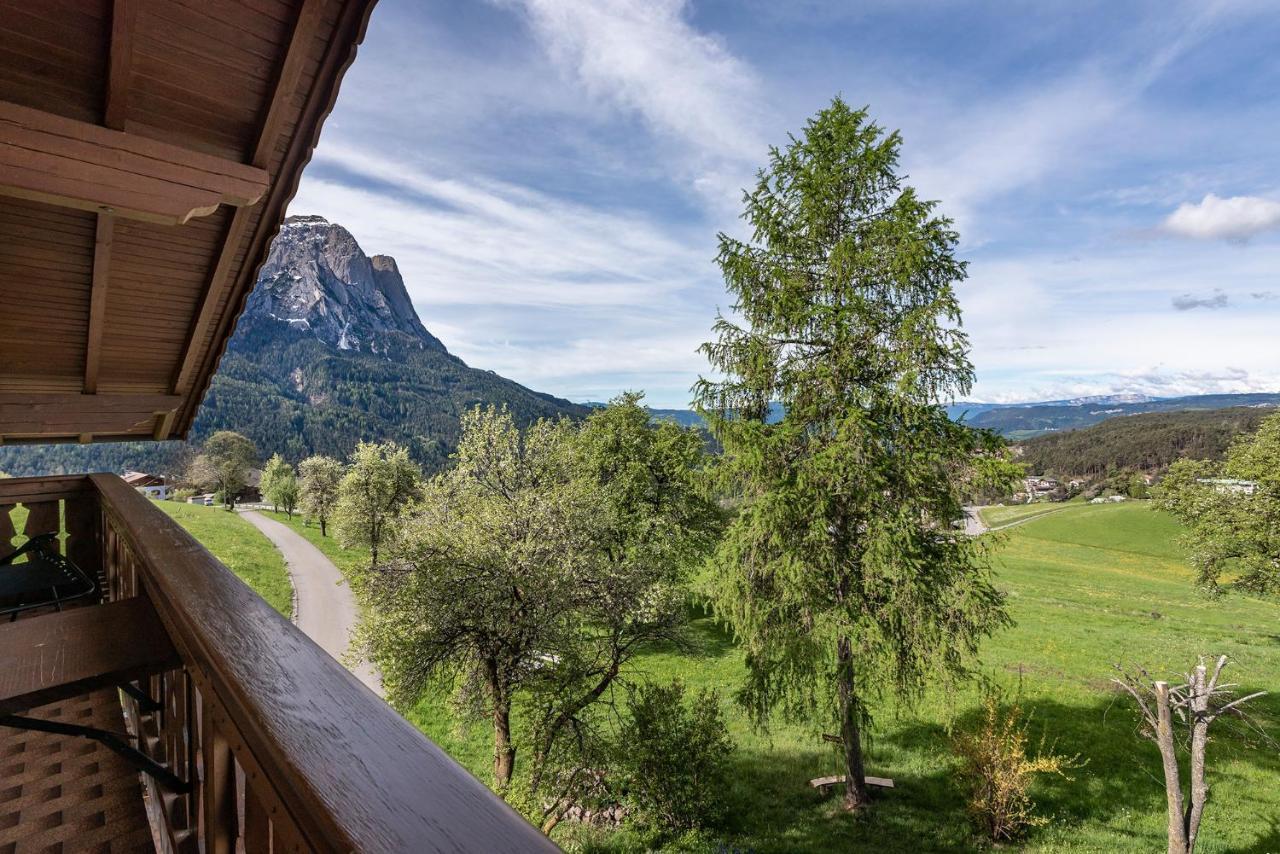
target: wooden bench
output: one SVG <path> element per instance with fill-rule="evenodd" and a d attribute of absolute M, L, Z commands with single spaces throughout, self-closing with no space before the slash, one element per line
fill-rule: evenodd
<path fill-rule="evenodd" d="M 813 788 L 824 791 L 837 785 L 845 784 L 846 775 L 832 775 L 811 779 L 808 784 Z M 891 789 L 895 787 L 893 779 L 870 776 L 865 776 L 864 780 L 866 785 Z"/>
<path fill-rule="evenodd" d="M 102 688 L 122 685 L 152 674 L 180 667 L 182 662 L 150 603 L 142 596 L 99 605 L 86 606 L 0 624 L 0 716 L 6 716 Z"/>

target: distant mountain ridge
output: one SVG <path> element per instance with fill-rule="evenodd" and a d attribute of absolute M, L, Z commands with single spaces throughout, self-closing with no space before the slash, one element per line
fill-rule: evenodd
<path fill-rule="evenodd" d="M 1186 410 L 1213 410 L 1234 407 L 1280 407 L 1280 393 L 1223 394 L 1160 398 L 1135 392 L 1028 403 L 990 403 L 962 401 L 947 406 L 948 416 L 972 426 L 992 430 L 1011 439 L 1023 439 L 1057 431 L 1077 429 L 1099 423 L 1113 417 L 1152 412 L 1170 412 Z M 705 426 L 703 420 L 693 410 L 671 409 L 653 409 L 654 417 L 674 420 L 685 426 Z M 771 406 L 771 418 L 782 417 L 782 406 L 776 403 Z"/>
<path fill-rule="evenodd" d="M 1198 395 L 1167 398 L 1152 398 L 1145 396 L 1114 395 L 1070 400 L 1023 404 L 985 404 L 957 403 L 947 408 L 953 418 L 962 418 L 968 425 L 992 430 L 1012 439 L 1021 439 L 1064 430 L 1079 429 L 1117 417 L 1153 412 L 1171 412 L 1189 410 L 1213 410 L 1234 407 L 1280 407 L 1280 393 L 1246 393 Z"/>
<path fill-rule="evenodd" d="M 505 405 L 521 425 L 542 417 L 585 416 L 587 407 L 532 390 L 489 371 L 469 367 L 426 329 L 414 308 L 395 260 L 385 255 L 368 256 L 346 228 L 316 216 L 293 216 L 284 221 L 192 428 L 191 439 L 197 444 L 216 430 L 241 431 L 255 442 L 264 459 L 277 452 L 294 462 L 316 452 L 344 458 L 359 440 L 394 441 L 408 448 L 416 460 L 428 470 L 442 469 L 456 445 L 462 414 L 477 405 Z M 126 467 L 172 473 L 181 470 L 188 447 L 180 443 L 132 443 L 81 446 L 67 445 L 0 448 L 0 470 L 16 475 L 90 471 L 119 471 Z"/>

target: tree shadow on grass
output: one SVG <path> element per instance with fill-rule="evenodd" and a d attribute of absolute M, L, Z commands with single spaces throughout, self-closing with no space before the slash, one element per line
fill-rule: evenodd
<path fill-rule="evenodd" d="M 894 777 L 895 789 L 877 791 L 872 807 L 853 816 L 840 809 L 838 794 L 823 795 L 807 786 L 808 779 L 839 771 L 828 748 L 740 749 L 734 763 L 728 800 L 731 814 L 718 850 L 750 852 L 958 852 L 982 849 L 986 843 L 975 833 L 965 810 L 965 794 L 956 775 L 947 731 L 937 724 L 884 722 L 868 754 L 869 773 Z M 1078 754 L 1087 765 L 1068 772 L 1070 779 L 1045 775 L 1033 787 L 1037 814 L 1051 819 L 1051 825 L 1030 832 L 1028 844 L 1047 843 L 1064 833 L 1081 834 L 1115 850 L 1140 851 L 1162 849 L 1165 802 L 1158 750 L 1138 734 L 1137 714 L 1123 698 L 1100 694 L 1094 701 L 1075 704 L 1046 699 L 1024 701 L 1024 711 L 1032 714 L 1030 730 L 1034 748 L 1044 733 L 1045 748 L 1064 755 Z M 1280 780 L 1280 754 L 1263 744 L 1249 743 L 1240 731 L 1224 727 L 1210 745 L 1210 785 L 1221 784 L 1231 778 L 1233 760 Z M 1238 833 L 1230 844 L 1213 844 L 1218 829 L 1238 820 L 1221 801 L 1209 804 L 1202 836 L 1213 850 L 1242 854 L 1246 851 L 1280 851 L 1280 832 L 1274 823 L 1253 842 L 1240 848 Z M 1256 719 L 1268 727 L 1280 718 L 1280 697 L 1254 708 Z M 980 725 L 982 710 L 975 705 L 958 714 L 954 727 L 970 729 Z"/>
<path fill-rule="evenodd" d="M 1157 827 L 1164 829 L 1165 793 L 1158 748 L 1140 735 L 1138 715 L 1128 696 L 1101 695 L 1092 703 L 1071 704 L 1044 698 L 1022 702 L 1024 714 L 1031 714 L 1029 732 L 1033 752 L 1043 742 L 1043 750 L 1069 756 L 1078 755 L 1084 766 L 1068 771 L 1066 776 L 1043 775 L 1033 788 L 1037 814 L 1050 818 L 1055 828 L 1107 825 L 1107 833 L 1130 837 L 1135 851 L 1163 845 L 1163 837 L 1152 839 L 1128 820 L 1136 815 L 1158 817 Z M 1271 778 L 1280 779 L 1280 754 L 1253 730 L 1223 718 L 1214 725 L 1208 761 L 1210 787 L 1232 777 L 1231 763 L 1238 762 L 1255 768 Z M 897 747 L 909 753 L 947 748 L 949 739 L 941 726 L 916 725 L 888 733 L 882 739 L 882 747 Z M 1280 719 L 1280 697 L 1266 696 L 1250 706 L 1252 722 L 1271 733 Z M 982 709 L 973 706 L 958 715 L 952 727 L 971 731 L 981 725 Z M 1239 817 L 1216 812 L 1211 800 L 1201 837 L 1212 837 L 1214 823 L 1236 821 Z M 963 796 L 957 781 L 949 773 L 945 786 L 932 794 L 959 801 Z M 1261 840 L 1248 850 L 1269 850 L 1267 840 Z M 1046 830 L 1031 833 L 1030 842 L 1034 840 Z"/>

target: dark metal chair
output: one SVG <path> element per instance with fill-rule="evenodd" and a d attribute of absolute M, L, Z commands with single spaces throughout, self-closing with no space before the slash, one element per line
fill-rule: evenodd
<path fill-rule="evenodd" d="M 98 588 L 96 582 L 78 566 L 57 551 L 57 533 L 45 533 L 33 536 L 13 552 L 0 558 L 0 616 L 9 615 L 11 622 L 21 612 L 54 605 L 60 611 L 63 603 L 96 594 Z M 26 556 L 26 561 L 16 562 L 22 556 Z"/>

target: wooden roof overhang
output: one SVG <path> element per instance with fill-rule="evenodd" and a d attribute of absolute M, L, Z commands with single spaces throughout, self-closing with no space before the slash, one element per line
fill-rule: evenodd
<path fill-rule="evenodd" d="M 353 60 L 375 0 L 0 0 L 0 443 L 165 439 L 185 437 L 337 94 L 342 75 Z"/>

